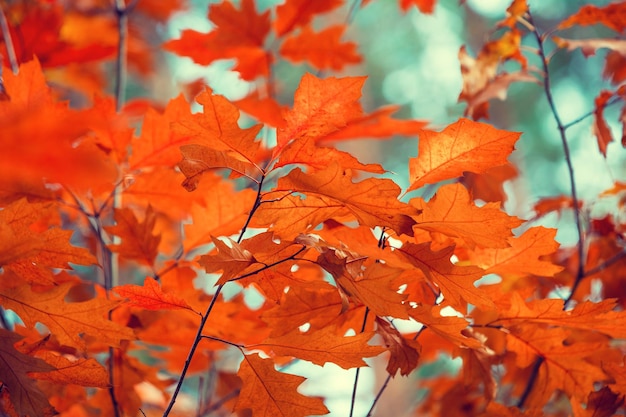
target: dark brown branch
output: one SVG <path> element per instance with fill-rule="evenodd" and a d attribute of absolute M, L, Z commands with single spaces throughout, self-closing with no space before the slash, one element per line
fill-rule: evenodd
<path fill-rule="evenodd" d="M 539 370 L 544 361 L 544 357 L 538 357 L 532 366 L 531 374 L 527 384 L 524 391 L 518 401 L 516 405 L 518 408 L 522 409 L 527 399 L 531 392 L 535 382 L 539 374 Z"/>
<path fill-rule="evenodd" d="M 350 410 L 349 417 L 353 417 L 355 403 L 356 401 L 356 396 L 358 384 L 360 373 L 360 368 L 356 368 L 356 370 L 351 399 Z M 364 333 L 366 325 L 369 312 L 369 308 L 366 307 L 361 329 L 359 333 Z"/>

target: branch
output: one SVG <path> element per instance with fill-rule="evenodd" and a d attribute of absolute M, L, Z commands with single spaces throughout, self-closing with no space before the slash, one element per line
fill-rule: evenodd
<path fill-rule="evenodd" d="M 523 408 L 526 401 L 531 392 L 539 373 L 539 370 L 545 359 L 541 356 L 537 358 L 532 366 L 531 374 L 529 378 L 528 382 L 523 393 L 518 401 L 516 405 L 519 409 Z"/>
<path fill-rule="evenodd" d="M 581 122 L 588 117 L 592 116 L 595 113 L 596 109 L 593 110 L 588 112 L 574 120 L 568 123 L 563 126 L 564 129 L 567 129 Z M 614 104 L 619 102 L 622 98 L 620 96 L 616 96 L 606 102 L 600 109 L 604 109 Z"/>
<path fill-rule="evenodd" d="M 544 41 L 535 24 L 529 9 L 528 14 L 528 20 L 534 29 L 533 32 L 538 44 L 538 52 L 542 62 L 544 73 L 544 90 L 553 116 L 557 124 L 567 166 L 568 170 L 574 215 L 578 236 L 577 249 L 579 261 L 575 280 L 570 294 L 564 304 L 564 309 L 572 298 L 576 290 L 584 276 L 584 271 L 583 267 L 584 261 L 584 247 L 582 225 L 580 219 L 580 211 L 574 175 L 574 170 L 564 125 L 561 120 L 556 107 L 551 90 L 550 75 L 548 63 L 544 48 Z"/>
<path fill-rule="evenodd" d="M 116 111 L 120 112 L 124 104 L 127 79 L 128 29 L 128 17 L 129 13 L 134 7 L 138 0 L 131 0 L 130 4 L 126 5 L 125 0 L 115 0 L 115 13 L 117 17 L 118 37 L 118 47 L 116 65 L 116 84 L 115 89 L 116 107 Z"/>

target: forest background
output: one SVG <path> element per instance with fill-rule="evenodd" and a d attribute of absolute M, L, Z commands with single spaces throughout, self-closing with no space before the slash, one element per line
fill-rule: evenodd
<path fill-rule="evenodd" d="M 1 361 L 1 408 L 9 416 L 69 415 L 338 415 L 610 415 L 623 411 L 624 247 L 626 155 L 623 149 L 623 83 L 626 78 L 625 6 L 608 2 L 442 1 L 196 2 L 139 0 L 131 2 L 3 1 L 0 171 Z"/>

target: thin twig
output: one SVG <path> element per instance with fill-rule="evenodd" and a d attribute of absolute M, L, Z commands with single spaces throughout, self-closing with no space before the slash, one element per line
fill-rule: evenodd
<path fill-rule="evenodd" d="M 167 417 L 174 405 L 183 383 L 196 350 L 200 342 L 203 337 L 202 332 L 206 323 L 225 284 L 220 284 L 217 288 L 215 293 L 205 313 L 202 318 L 197 330 L 196 335 L 186 359 L 177 384 L 169 403 L 162 417 Z"/>
<path fill-rule="evenodd" d="M 353 414 L 356 400 L 356 396 L 358 384 L 360 373 L 360 368 L 356 368 L 355 378 L 353 388 L 351 399 L 350 412 L 348 416 L 353 417 Z M 370 308 L 366 307 L 361 329 L 359 333 L 363 333 L 365 329 Z"/>
<path fill-rule="evenodd" d="M 626 257 L 626 251 L 622 251 L 602 263 L 591 269 L 585 272 L 585 277 L 590 276 L 603 270 L 609 267 L 615 263 Z"/>
<path fill-rule="evenodd" d="M 120 112 L 123 106 L 125 99 L 125 93 L 127 80 L 128 30 L 128 15 L 130 8 L 126 5 L 125 0 L 115 0 L 115 8 L 114 10 L 117 17 L 118 35 L 118 47 L 116 65 L 116 83 L 115 87 L 116 111 Z"/>
<path fill-rule="evenodd" d="M 2 33 L 10 64 L 12 72 L 16 75 L 19 71 L 19 67 L 13 43 L 5 13 L 4 14 L 4 9 L 0 7 L 0 29 Z"/>
<path fill-rule="evenodd" d="M 588 112 L 574 120 L 568 123 L 563 125 L 563 129 L 567 129 L 581 122 L 595 113 L 597 109 Z M 605 109 L 610 106 L 621 101 L 622 100 L 621 96 L 615 96 L 606 102 L 601 108 L 601 109 Z"/>
<path fill-rule="evenodd" d="M 561 140 L 569 176 L 570 186 L 576 226 L 578 235 L 577 249 L 578 255 L 578 266 L 575 280 L 570 295 L 564 304 L 564 309 L 572 298 L 577 288 L 584 276 L 584 246 L 582 225 L 580 219 L 580 210 L 575 181 L 573 164 L 565 131 L 566 129 L 559 116 L 551 90 L 550 75 L 548 63 L 545 53 L 542 35 L 539 32 L 534 22 L 530 11 L 528 11 L 528 19 L 534 28 L 534 34 L 538 44 L 538 50 L 542 63 L 544 71 L 544 89 L 551 111 L 556 122 Z"/>
<path fill-rule="evenodd" d="M 535 382 L 539 374 L 539 370 L 544 361 L 543 357 L 539 356 L 535 361 L 533 365 L 529 379 L 524 391 L 518 401 L 516 405 L 519 409 L 523 408 L 526 401 L 531 392 Z"/>

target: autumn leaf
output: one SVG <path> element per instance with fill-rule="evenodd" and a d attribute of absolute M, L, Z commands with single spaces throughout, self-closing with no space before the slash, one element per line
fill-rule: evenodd
<path fill-rule="evenodd" d="M 407 12 L 411 6 L 415 6 L 423 13 L 428 14 L 432 14 L 434 11 L 436 3 L 436 0 L 400 0 L 400 6 L 403 12 Z"/>
<path fill-rule="evenodd" d="M 390 358 L 386 370 L 391 376 L 395 376 L 399 369 L 402 376 L 406 376 L 414 370 L 418 365 L 421 350 L 421 346 L 417 341 L 405 338 L 402 334 L 387 321 L 377 316 L 376 321 L 377 326 L 376 331 L 382 337 L 384 343 L 390 353 Z"/>
<path fill-rule="evenodd" d="M 31 372 L 30 374 L 34 379 L 50 381 L 56 384 L 70 384 L 91 387 L 106 388 L 110 384 L 108 372 L 98 361 L 92 358 L 87 359 L 83 358 L 79 358 L 73 361 L 61 355 L 55 354 L 49 351 L 42 351 L 37 353 L 38 357 L 55 368 L 51 371 L 47 372 Z"/>
<path fill-rule="evenodd" d="M 258 14 L 255 9 L 254 0 L 243 0 L 238 11 L 231 2 L 224 2 L 210 5 L 208 17 L 218 28 L 206 34 L 191 30 L 183 30 L 180 39 L 169 41 L 163 45 L 164 49 L 182 56 L 190 57 L 195 62 L 201 65 L 208 65 L 218 59 L 236 58 L 237 62 L 234 69 L 239 72 L 244 79 L 251 81 L 258 77 L 267 75 L 270 58 L 264 49 L 264 41 L 270 30 L 270 11 Z"/>
<path fill-rule="evenodd" d="M 297 168 L 279 180 L 277 190 L 295 191 L 316 196 L 329 198 L 328 203 L 334 206 L 338 204 L 345 206 L 360 223 L 371 227 L 384 226 L 391 228 L 400 234 L 413 235 L 412 227 L 415 222 L 410 216 L 416 214 L 416 210 L 404 203 L 400 202 L 397 198 L 400 193 L 399 187 L 392 180 L 371 178 L 357 183 L 353 182 L 348 174 L 338 164 L 334 163 L 327 168 L 310 175 Z M 314 203 L 319 207 L 319 200 Z"/>
<path fill-rule="evenodd" d="M 356 50 L 357 45 L 352 42 L 341 43 L 341 38 L 345 30 L 345 26 L 341 25 L 330 26 L 321 31 L 316 33 L 309 25 L 303 27 L 299 34 L 286 38 L 280 48 L 280 53 L 283 57 L 296 63 L 304 61 L 307 61 L 314 67 L 321 70 L 341 70 L 345 65 L 361 63 L 361 59 Z"/>
<path fill-rule="evenodd" d="M 287 125 L 283 128 L 279 128 L 277 134 L 277 145 L 272 156 L 276 157 L 291 142 L 296 142 L 300 139 L 305 138 L 320 139 L 344 127 L 351 120 L 362 116 L 362 108 L 358 101 L 361 96 L 361 90 L 366 77 L 352 77 L 319 79 L 308 73 L 303 76 L 295 95 L 293 108 L 285 116 Z"/>
<path fill-rule="evenodd" d="M 428 329 L 458 346 L 468 347 L 476 349 L 481 347 L 480 342 L 476 339 L 467 336 L 466 331 L 468 329 L 469 323 L 465 318 L 453 316 L 444 316 L 441 314 L 442 306 L 435 306 L 430 309 L 425 306 L 419 306 L 415 308 L 409 309 L 409 313 L 412 318 L 418 322 L 423 324 Z"/>
<path fill-rule="evenodd" d="M 53 371 L 55 368 L 41 359 L 24 354 L 15 349 L 14 344 L 21 339 L 21 336 L 4 329 L 0 329 L 0 374 L 0 380 L 8 389 L 14 409 L 20 417 L 33 417 L 44 416 L 44 412 L 49 412 L 52 408 L 45 395 L 39 388 L 33 379 L 29 378 L 29 373 L 33 372 L 37 372 L 41 373 Z"/>
<path fill-rule="evenodd" d="M 547 329 L 529 325 L 521 327 L 515 327 L 507 336 L 507 348 L 516 354 L 516 361 L 517 365 L 524 368 L 530 366 L 536 359 L 537 355 L 541 356 L 544 360 L 539 369 L 537 380 L 532 388 L 530 404 L 544 404 L 556 389 L 564 391 L 568 396 L 580 401 L 585 401 L 589 392 L 593 391 L 594 382 L 606 380 L 607 376 L 601 369 L 585 359 L 597 349 L 601 348 L 601 344 L 592 342 L 578 342 L 571 345 L 564 342 L 569 335 L 568 331 L 557 328 Z"/>
<path fill-rule="evenodd" d="M 607 102 L 614 96 L 611 92 L 604 90 L 600 94 L 595 100 L 595 106 L 593 123 L 592 127 L 594 135 L 596 136 L 599 149 L 605 159 L 606 155 L 608 144 L 613 141 L 611 130 L 604 118 L 603 112 Z"/>
<path fill-rule="evenodd" d="M 240 367 L 238 375 L 244 382 L 235 407 L 236 411 L 249 409 L 255 417 L 274 417 L 278 416 L 291 417 L 307 417 L 311 415 L 321 415 L 329 413 L 321 398 L 306 397 L 297 392 L 297 388 L 306 378 L 275 371 L 273 360 L 260 358 L 256 353 L 251 355 L 245 355 Z"/>
<path fill-rule="evenodd" d="M 34 292 L 29 285 L 25 285 L 0 291 L 0 297 L 5 308 L 11 309 L 24 320 L 25 325 L 32 328 L 38 322 L 44 324 L 57 338 L 59 343 L 81 349 L 85 348 L 85 337 L 95 338 L 99 341 L 113 347 L 119 346 L 122 340 L 134 340 L 135 336 L 132 330 L 108 320 L 105 316 L 120 302 L 96 298 L 87 301 L 66 303 L 64 299 L 73 284 L 65 283 L 43 292 Z"/>
<path fill-rule="evenodd" d="M 337 329 L 331 326 L 327 326 L 319 330 L 304 332 L 297 329 L 284 335 L 267 339 L 260 346 L 269 347 L 276 356 L 289 356 L 308 361 L 321 366 L 328 362 L 333 363 L 345 369 L 366 366 L 362 358 L 377 356 L 385 350 L 381 347 L 368 345 L 368 341 L 373 337 L 374 332 L 363 332 L 353 336 L 346 336 L 337 333 Z"/>
<path fill-rule="evenodd" d="M 521 236 L 509 239 L 510 248 L 497 249 L 493 248 L 476 249 L 470 256 L 472 262 L 486 269 L 486 273 L 491 273 L 503 275 L 513 274 L 515 277 L 524 274 L 532 274 L 540 276 L 552 276 L 562 270 L 563 268 L 541 258 L 556 251 L 559 245 L 554 239 L 557 230 L 540 227 L 533 227 L 524 232 Z"/>
<path fill-rule="evenodd" d="M 447 303 L 461 312 L 465 310 L 462 300 L 482 308 L 491 308 L 493 304 L 492 300 L 482 291 L 474 286 L 474 282 L 486 274 L 482 269 L 474 266 L 458 266 L 453 264 L 450 259 L 454 251 L 454 247 L 450 247 L 434 252 L 430 249 L 430 243 L 415 244 L 406 242 L 398 251 L 412 264 L 421 269 L 423 273 L 439 287 Z"/>
<path fill-rule="evenodd" d="M 300 26 L 306 25 L 313 19 L 315 15 L 326 13 L 338 7 L 343 3 L 339 0 L 323 0 L 312 2 L 305 0 L 288 0 L 276 8 L 277 16 L 273 23 L 276 34 L 280 37 Z"/>
<path fill-rule="evenodd" d="M 153 234 L 154 229 L 156 222 L 156 214 L 149 205 L 145 214 L 145 218 L 143 222 L 139 222 L 133 211 L 129 208 L 125 208 L 115 209 L 115 225 L 104 227 L 108 232 L 121 238 L 121 243 L 109 245 L 112 251 L 119 252 L 121 256 L 127 259 L 136 261 L 148 266 L 152 266 L 158 254 L 158 247 L 162 237 Z"/>
<path fill-rule="evenodd" d="M 115 287 L 114 291 L 122 297 L 129 299 L 131 304 L 150 310 L 179 309 L 184 309 L 193 310 L 184 299 L 173 293 L 163 291 L 161 287 L 156 280 L 151 277 L 146 277 L 143 286 L 131 285 L 130 284 Z"/>
<path fill-rule="evenodd" d="M 565 29 L 576 25 L 585 26 L 597 24 L 602 24 L 611 29 L 617 32 L 622 32 L 626 27 L 623 17 L 626 12 L 626 5 L 622 3 L 618 2 L 617 3 L 609 4 L 603 7 L 592 5 L 583 5 L 576 13 L 564 20 L 559 24 L 558 29 Z"/>
<path fill-rule="evenodd" d="M 368 266 L 360 276 L 355 276 L 345 267 L 349 259 L 338 257 L 334 251 L 327 250 L 318 257 L 317 262 L 332 275 L 342 293 L 351 299 L 365 305 L 375 314 L 379 316 L 391 316 L 396 318 L 405 319 L 409 317 L 406 306 L 403 302 L 407 296 L 398 293 L 398 289 L 392 287 L 392 283 L 400 274 L 402 270 L 378 263 Z"/>
<path fill-rule="evenodd" d="M 418 157 L 409 159 L 410 183 L 409 191 L 419 188 L 425 185 L 461 176 L 466 171 L 477 173 L 482 173 L 492 167 L 506 164 L 508 155 L 513 151 L 515 142 L 519 139 L 520 134 L 496 129 L 488 125 L 465 119 L 461 119 L 440 132 L 423 131 L 420 135 Z"/>
<path fill-rule="evenodd" d="M 235 277 L 249 267 L 257 262 L 255 258 L 251 252 L 241 247 L 241 245 L 229 238 L 226 238 L 228 243 L 214 237 L 211 238 L 218 251 L 217 255 L 202 255 L 199 261 L 200 265 L 204 267 L 207 272 L 223 271 L 222 275 L 217 284 L 224 283 Z"/>
<path fill-rule="evenodd" d="M 414 227 L 434 232 L 438 232 L 450 236 L 463 238 L 471 247 L 475 245 L 493 248 L 504 248 L 509 246 L 508 238 L 513 237 L 512 230 L 523 223 L 520 219 L 508 215 L 502 211 L 497 203 L 487 203 L 479 208 L 474 204 L 468 191 L 460 184 L 443 185 L 432 199 L 427 202 L 420 198 L 412 199 L 409 203 L 418 209 L 419 214 L 413 218 L 418 222 Z"/>

